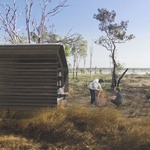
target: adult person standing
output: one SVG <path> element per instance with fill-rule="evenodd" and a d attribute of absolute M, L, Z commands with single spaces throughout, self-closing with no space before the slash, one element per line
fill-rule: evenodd
<path fill-rule="evenodd" d="M 96 92 L 94 91 L 99 91 L 99 93 L 103 90 L 101 84 L 102 83 L 104 82 L 103 79 L 95 79 L 94 81 L 90 82 L 89 86 L 88 86 L 90 91 L 91 99 L 91 103 L 92 105 L 95 101 L 96 96 Z"/>

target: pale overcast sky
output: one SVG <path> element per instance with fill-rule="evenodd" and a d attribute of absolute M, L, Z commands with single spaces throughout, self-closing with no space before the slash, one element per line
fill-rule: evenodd
<path fill-rule="evenodd" d="M 110 11 L 114 10 L 117 14 L 116 19 L 116 23 L 120 23 L 121 21 L 125 21 L 129 20 L 127 34 L 134 34 L 136 38 L 123 44 L 117 45 L 117 60 L 126 67 L 129 68 L 131 67 L 150 68 L 150 23 L 150 0 L 68 0 L 67 3 L 69 6 L 65 8 L 58 14 L 53 17 L 49 20 L 49 25 L 54 24 L 55 26 L 56 33 L 62 35 L 66 35 L 70 29 L 72 29 L 71 33 L 80 33 L 88 42 L 88 52 L 87 63 L 86 67 L 90 67 L 89 56 L 89 47 L 91 47 L 94 40 L 98 39 L 102 35 L 98 28 L 99 22 L 95 19 L 93 19 L 93 15 L 97 13 L 97 8 L 105 8 Z M 93 44 L 93 63 L 92 67 L 110 67 L 110 62 L 109 55 L 110 53 L 100 45 Z M 39 8 L 35 8 L 34 15 L 38 15 Z M 19 3 L 21 9 L 22 5 L 23 0 L 15 0 Z M 72 64 L 72 57 L 67 60 Z M 5 0 L 4 2 L 8 3 L 13 0 Z M 83 63 L 81 61 L 81 67 L 83 67 Z M 39 0 L 34 0 L 37 2 Z"/>

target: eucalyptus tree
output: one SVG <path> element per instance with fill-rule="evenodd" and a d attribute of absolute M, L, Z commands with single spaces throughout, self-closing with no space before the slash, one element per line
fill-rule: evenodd
<path fill-rule="evenodd" d="M 73 77 L 74 79 L 74 74 L 76 71 L 76 79 L 78 75 L 78 70 L 81 60 L 84 60 L 87 55 L 87 41 L 85 40 L 84 39 L 82 35 L 78 34 L 73 43 L 72 44 L 71 50 L 71 54 L 73 58 Z"/>
<path fill-rule="evenodd" d="M 116 58 L 117 44 L 121 44 L 126 42 L 134 38 L 134 36 L 133 34 L 127 35 L 127 31 L 128 23 L 130 21 L 121 21 L 120 23 L 116 23 L 115 21 L 116 17 L 116 13 L 114 10 L 112 11 L 111 12 L 106 9 L 102 8 L 103 9 L 98 9 L 98 13 L 93 15 L 94 19 L 95 19 L 99 21 L 99 30 L 100 30 L 102 34 L 98 40 L 96 41 L 95 42 L 100 45 L 107 49 L 109 51 L 110 51 L 113 67 L 112 70 L 112 81 L 111 88 L 114 89 L 114 88 L 117 84 L 117 80 L 116 69 L 117 67 Z"/>

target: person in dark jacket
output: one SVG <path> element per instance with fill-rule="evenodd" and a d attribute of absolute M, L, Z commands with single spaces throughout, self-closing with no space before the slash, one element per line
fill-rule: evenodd
<path fill-rule="evenodd" d="M 110 97 L 112 103 L 116 105 L 117 107 L 121 105 L 123 101 L 122 94 L 120 92 L 120 88 L 118 87 L 115 88 L 115 94 L 116 92 L 115 96 Z"/>

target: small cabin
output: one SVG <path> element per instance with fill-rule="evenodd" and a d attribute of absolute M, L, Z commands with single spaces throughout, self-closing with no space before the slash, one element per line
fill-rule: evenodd
<path fill-rule="evenodd" d="M 51 106 L 49 107 L 57 106 L 57 90 L 61 85 L 66 84 L 65 88 L 68 92 L 68 68 L 66 59 L 63 46 L 59 44 L 32 44 L 30 45 L 0 45 L 0 108 L 15 109 L 32 109 L 42 107 L 46 107 Z"/>

